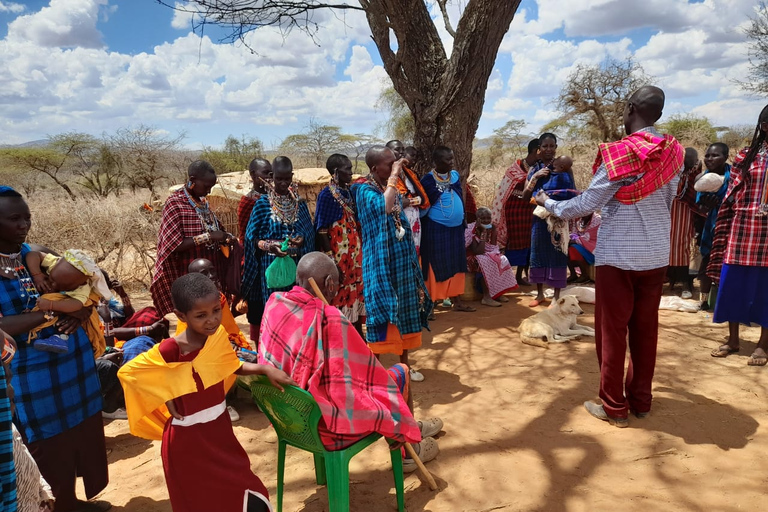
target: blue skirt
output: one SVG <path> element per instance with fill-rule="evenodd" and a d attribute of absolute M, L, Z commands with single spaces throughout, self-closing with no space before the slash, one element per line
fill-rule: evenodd
<path fill-rule="evenodd" d="M 509 250 L 505 251 L 505 255 L 509 262 L 510 266 L 527 266 L 529 262 L 530 254 L 530 248 L 524 248 L 526 249 L 513 250 Z"/>
<path fill-rule="evenodd" d="M 568 256 L 557 249 L 551 242 L 551 235 L 548 230 L 546 221 L 534 216 L 532 228 L 532 236 L 530 262 L 530 268 L 566 269 L 568 266 Z"/>
<path fill-rule="evenodd" d="M 768 328 L 768 267 L 749 266 L 724 264 L 722 268 L 718 293 L 713 318 L 714 323 L 733 322 L 744 324 L 753 323 Z"/>

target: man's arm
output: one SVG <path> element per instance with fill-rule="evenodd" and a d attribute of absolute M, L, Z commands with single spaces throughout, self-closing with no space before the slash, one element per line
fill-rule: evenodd
<path fill-rule="evenodd" d="M 557 201 L 550 199 L 546 200 L 544 206 L 551 213 L 558 217 L 565 219 L 570 219 L 579 218 L 602 209 L 624 184 L 620 181 L 612 182 L 608 179 L 608 175 L 604 165 L 601 165 L 593 178 L 588 188 L 578 196 L 566 201 Z"/>

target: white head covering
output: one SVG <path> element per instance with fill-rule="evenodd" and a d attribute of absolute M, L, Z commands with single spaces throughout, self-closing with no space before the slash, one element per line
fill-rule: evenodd
<path fill-rule="evenodd" d="M 64 260 L 71 264 L 85 275 L 89 277 L 89 283 L 92 289 L 98 293 L 103 298 L 107 300 L 112 296 L 103 273 L 96 263 L 83 251 L 75 249 L 71 249 L 64 252 L 63 256 Z"/>

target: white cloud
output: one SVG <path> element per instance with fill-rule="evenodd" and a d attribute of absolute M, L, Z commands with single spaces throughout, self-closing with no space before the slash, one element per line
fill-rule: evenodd
<path fill-rule="evenodd" d="M 44 7 L 38 12 L 18 17 L 8 25 L 8 41 L 27 42 L 43 47 L 77 47 L 98 48 L 103 46 L 102 35 L 96 27 L 99 13 L 99 7 L 107 5 L 107 0 L 51 0 L 49 7 Z"/>
<path fill-rule="evenodd" d="M 25 7 L 24 5 L 12 2 L 6 2 L 0 1 L 0 12 L 20 13 L 24 11 Z"/>
<path fill-rule="evenodd" d="M 171 24 L 172 28 L 183 30 L 188 30 L 192 28 L 192 23 L 195 15 L 193 11 L 188 8 L 184 9 L 185 4 L 178 1 L 174 3 L 175 7 Z"/>

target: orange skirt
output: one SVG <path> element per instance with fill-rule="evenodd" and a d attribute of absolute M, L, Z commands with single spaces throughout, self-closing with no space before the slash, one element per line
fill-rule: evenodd
<path fill-rule="evenodd" d="M 396 325 L 392 324 L 388 324 L 386 339 L 387 340 L 375 343 L 369 343 L 368 345 L 372 353 L 377 354 L 391 354 L 402 355 L 404 350 L 409 350 L 417 348 L 421 346 L 422 336 L 421 332 L 409 334 L 402 336 L 399 331 Z"/>
<path fill-rule="evenodd" d="M 465 273 L 461 272 L 456 274 L 452 277 L 445 281 L 437 282 L 433 270 L 430 266 L 428 278 L 425 284 L 430 296 L 433 301 L 439 301 L 448 298 L 462 295 L 465 291 Z"/>

